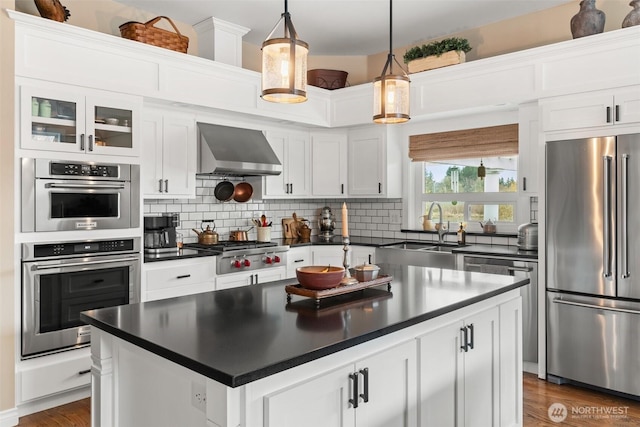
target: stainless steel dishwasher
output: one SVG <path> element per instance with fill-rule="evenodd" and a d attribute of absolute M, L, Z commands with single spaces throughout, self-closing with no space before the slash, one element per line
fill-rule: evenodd
<path fill-rule="evenodd" d="M 512 276 L 518 278 L 526 278 L 530 279 L 530 284 L 520 288 L 523 308 L 522 312 L 523 334 L 523 354 L 524 370 L 530 372 L 537 373 L 538 351 L 538 306 L 537 287 L 538 277 L 537 262 L 531 260 L 502 257 L 481 257 L 463 254 L 463 270 Z"/>

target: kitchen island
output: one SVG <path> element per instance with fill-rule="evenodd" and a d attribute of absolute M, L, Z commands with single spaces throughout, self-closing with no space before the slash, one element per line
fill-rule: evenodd
<path fill-rule="evenodd" d="M 512 277 L 411 266 L 382 265 L 382 273 L 393 276 L 390 292 L 383 286 L 325 300 L 317 310 L 313 300 L 296 296 L 288 303 L 284 287 L 296 279 L 84 312 L 81 319 L 92 325 L 92 421 L 94 426 L 164 425 L 269 427 L 354 425 L 369 426 L 451 425 L 464 419 L 468 425 L 522 425 L 521 303 L 518 288 L 529 283 Z"/>

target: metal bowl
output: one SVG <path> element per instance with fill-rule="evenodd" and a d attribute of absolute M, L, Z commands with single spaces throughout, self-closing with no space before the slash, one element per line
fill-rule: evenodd
<path fill-rule="evenodd" d="M 236 183 L 233 198 L 236 202 L 247 202 L 251 197 L 253 193 L 253 187 L 247 182 L 241 182 L 237 184 Z"/>
<path fill-rule="evenodd" d="M 354 268 L 354 275 L 356 279 L 360 282 L 364 282 L 374 280 L 378 277 L 378 275 L 380 268 L 376 265 L 368 264 L 363 265 L 359 265 Z"/>
<path fill-rule="evenodd" d="M 339 285 L 344 276 L 344 267 L 332 266 L 305 266 L 296 269 L 296 276 L 300 284 L 304 288 L 314 290 L 321 290 L 335 288 Z"/>

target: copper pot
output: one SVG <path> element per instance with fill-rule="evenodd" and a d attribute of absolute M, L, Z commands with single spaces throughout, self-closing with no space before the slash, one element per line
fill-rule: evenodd
<path fill-rule="evenodd" d="M 247 202 L 251 198 L 253 193 L 253 189 L 252 185 L 247 182 L 241 182 L 236 184 L 234 189 L 233 198 L 236 202 Z"/>
<path fill-rule="evenodd" d="M 205 230 L 199 231 L 195 229 L 191 229 L 198 235 L 198 243 L 205 245 L 213 245 L 218 243 L 219 237 L 218 233 L 214 231 L 215 229 L 215 222 L 213 230 L 208 224 Z"/>
<path fill-rule="evenodd" d="M 249 240 L 248 237 L 248 231 L 249 231 L 254 227 L 252 227 L 245 231 L 243 230 L 234 230 L 230 231 L 229 238 L 229 240 L 234 241 L 245 241 Z"/>

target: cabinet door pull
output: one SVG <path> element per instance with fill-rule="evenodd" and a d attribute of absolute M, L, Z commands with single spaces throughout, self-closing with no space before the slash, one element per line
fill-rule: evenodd
<path fill-rule="evenodd" d="M 354 409 L 358 407 L 359 394 L 358 393 L 358 372 L 350 374 L 349 373 L 349 377 L 352 381 L 353 387 L 353 395 L 352 393 L 353 398 L 348 400 L 351 405 L 352 403 L 352 405 Z"/>
<path fill-rule="evenodd" d="M 609 106 L 607 107 L 606 108 L 606 123 L 611 123 L 611 107 Z"/>
<path fill-rule="evenodd" d="M 526 177 L 523 177 L 523 191 L 526 191 Z"/>
<path fill-rule="evenodd" d="M 167 193 L 168 193 L 168 179 L 166 179 L 164 180 L 165 186 L 164 192 Z"/>
<path fill-rule="evenodd" d="M 79 370 L 78 375 L 84 375 L 88 373 L 91 373 L 91 369 L 88 369 L 80 371 Z"/>
<path fill-rule="evenodd" d="M 344 194 L 344 184 L 341 184 L 341 194 Z"/>
<path fill-rule="evenodd" d="M 615 121 L 618 122 L 620 121 L 620 107 L 621 106 L 617 105 L 615 107 Z"/>
<path fill-rule="evenodd" d="M 88 149 L 89 151 L 93 151 L 94 145 L 94 137 L 93 135 L 89 135 L 88 138 Z"/>
<path fill-rule="evenodd" d="M 296 263 L 302 262 L 305 260 L 303 259 L 297 259 L 292 262 Z"/>
<path fill-rule="evenodd" d="M 378 191 L 380 195 L 382 192 L 382 185 L 380 182 L 378 185 L 379 189 Z"/>
<path fill-rule="evenodd" d="M 85 134 L 81 134 L 80 137 L 80 150 L 83 151 L 85 150 Z"/>
<path fill-rule="evenodd" d="M 469 338 L 468 347 L 471 349 L 475 348 L 474 347 L 474 326 L 475 325 L 471 324 L 467 326 L 467 327 L 469 331 Z"/>
<path fill-rule="evenodd" d="M 290 186 L 290 194 L 293 194 L 293 183 L 291 183 Z"/>
<path fill-rule="evenodd" d="M 363 385 L 364 389 L 362 394 L 359 395 L 363 400 L 366 404 L 369 400 L 369 381 L 368 368 L 365 368 L 360 370 L 361 375 L 362 373 L 363 379 Z"/>
<path fill-rule="evenodd" d="M 161 193 L 163 192 L 162 179 L 157 180 L 159 181 L 159 192 Z"/>
<path fill-rule="evenodd" d="M 373 263 L 372 260 L 372 256 L 370 253 L 368 256 L 368 264 L 372 264 Z"/>
<path fill-rule="evenodd" d="M 180 275 L 175 278 L 179 279 L 188 278 L 192 276 L 190 274 L 186 274 L 184 275 Z"/>
<path fill-rule="evenodd" d="M 462 335 L 461 338 L 461 342 L 464 344 L 460 346 L 460 349 L 464 351 L 464 352 L 468 352 L 468 331 L 466 327 L 463 327 L 459 329 Z"/>

